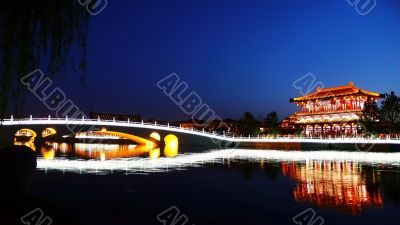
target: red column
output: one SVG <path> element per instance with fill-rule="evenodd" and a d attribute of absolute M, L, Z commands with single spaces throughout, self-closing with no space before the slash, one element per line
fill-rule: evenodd
<path fill-rule="evenodd" d="M 354 134 L 353 133 L 353 130 L 352 123 L 350 123 L 350 135 Z"/>
<path fill-rule="evenodd" d="M 312 136 L 314 136 L 315 129 L 315 125 L 311 125 L 313 126 L 312 129 L 313 127 L 312 132 Z"/>

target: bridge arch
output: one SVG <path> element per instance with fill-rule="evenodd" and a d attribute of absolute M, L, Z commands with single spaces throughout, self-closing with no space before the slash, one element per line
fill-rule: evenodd
<path fill-rule="evenodd" d="M 50 128 L 45 128 L 42 132 L 42 136 L 43 138 L 48 137 L 57 133 L 57 131 L 53 128 L 52 128 L 48 127 Z"/>
<path fill-rule="evenodd" d="M 149 147 L 149 148 L 153 148 L 157 146 L 157 143 L 154 142 L 134 135 L 121 132 L 112 131 L 104 130 L 105 129 L 98 131 L 91 131 L 95 134 L 106 135 L 113 135 L 125 138 L 131 140 L 140 145 L 145 145 Z"/>
<path fill-rule="evenodd" d="M 156 132 L 152 132 L 150 135 L 150 137 L 158 141 L 162 140 L 161 139 L 161 138 L 160 134 Z"/>
<path fill-rule="evenodd" d="M 23 129 L 19 129 L 14 135 L 14 141 L 17 142 L 34 142 L 35 138 L 37 137 L 37 133 L 31 129 L 27 128 L 21 128 Z M 25 139 L 26 137 L 26 141 Z"/>

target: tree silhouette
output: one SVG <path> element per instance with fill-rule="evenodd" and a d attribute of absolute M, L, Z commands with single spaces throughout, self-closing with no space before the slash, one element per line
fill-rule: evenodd
<path fill-rule="evenodd" d="M 264 120 L 264 126 L 269 134 L 275 134 L 279 133 L 279 123 L 277 114 L 274 110 L 273 112 L 269 113 Z"/>
<path fill-rule="evenodd" d="M 391 94 L 385 94 L 385 99 L 382 103 L 381 109 L 380 112 L 380 117 L 381 119 L 385 124 L 387 128 L 389 133 L 395 133 L 400 131 L 399 127 L 400 125 L 400 97 L 396 96 L 394 92 L 389 93 Z"/>
<path fill-rule="evenodd" d="M 81 73 L 81 78 L 83 82 L 86 70 L 86 41 L 89 16 L 84 7 L 81 6 L 77 0 L 12 0 L 10 1 L 3 1 L 0 10 L 0 60 L 2 60 L 2 65 L 0 71 L 1 82 L 0 87 L 0 117 L 3 118 L 6 111 L 10 105 L 10 100 L 14 101 L 15 112 L 20 113 L 18 108 L 23 102 L 23 96 L 21 92 L 21 87 L 19 79 L 35 69 L 40 68 L 51 76 L 57 75 L 61 72 L 65 74 L 66 65 L 70 62 L 73 69 Z M 77 52 L 74 52 L 74 57 L 71 56 L 71 48 L 76 46 Z M 78 60 L 72 60 L 77 58 L 78 55 Z"/>
<path fill-rule="evenodd" d="M 250 112 L 245 112 L 239 122 L 239 129 L 242 135 L 248 136 L 249 135 L 256 135 L 254 134 L 258 133 L 259 123 Z"/>
<path fill-rule="evenodd" d="M 378 107 L 376 102 L 372 100 L 368 100 L 370 101 L 365 102 L 363 111 L 361 115 L 360 116 L 360 122 L 363 126 L 364 131 L 374 134 L 378 133 L 379 131 L 379 116 L 380 110 Z"/>
<path fill-rule="evenodd" d="M 387 133 L 392 134 L 400 132 L 400 97 L 393 92 L 389 93 L 391 94 L 385 93 L 385 99 L 382 103 L 380 109 L 377 105 L 375 101 L 367 101 L 365 104 L 364 109 L 360 117 L 360 121 L 363 126 L 367 132 L 376 134 L 377 133 Z"/>

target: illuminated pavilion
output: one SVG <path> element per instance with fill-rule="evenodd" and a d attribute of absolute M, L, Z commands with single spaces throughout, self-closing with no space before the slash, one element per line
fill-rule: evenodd
<path fill-rule="evenodd" d="M 385 96 L 382 94 L 368 91 L 358 88 L 351 82 L 346 85 L 329 88 L 322 88 L 318 87 L 316 91 L 307 95 L 290 99 L 290 102 L 297 104 L 300 108 L 299 112 L 294 113 L 295 125 L 300 126 L 303 130 L 305 135 L 309 136 L 332 135 L 330 136 L 355 135 L 360 127 L 358 121 L 364 107 L 365 102 L 370 101 L 377 101 Z"/>

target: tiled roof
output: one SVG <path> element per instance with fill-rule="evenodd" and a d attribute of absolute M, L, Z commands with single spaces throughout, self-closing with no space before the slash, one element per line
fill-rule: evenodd
<path fill-rule="evenodd" d="M 343 96 L 349 95 L 360 94 L 373 97 L 379 97 L 379 98 L 383 97 L 383 95 L 379 93 L 367 91 L 363 89 L 356 87 L 351 81 L 349 84 L 342 86 L 333 87 L 329 88 L 320 88 L 318 87 L 316 91 L 307 95 L 295 98 L 290 99 L 291 102 L 293 102 L 309 100 L 317 99 L 334 97 Z"/>

